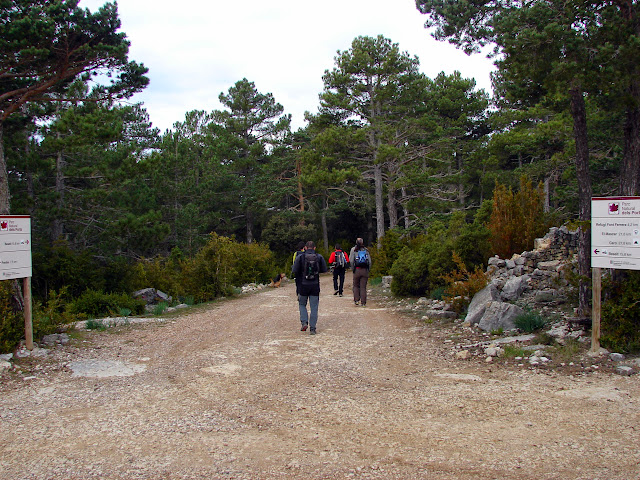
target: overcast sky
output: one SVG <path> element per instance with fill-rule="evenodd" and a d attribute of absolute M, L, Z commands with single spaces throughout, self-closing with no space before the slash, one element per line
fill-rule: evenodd
<path fill-rule="evenodd" d="M 253 81 L 259 93 L 272 93 L 285 112 L 292 114 L 293 130 L 304 126 L 304 111 L 317 112 L 319 94 L 323 88 L 322 76 L 325 70 L 333 69 L 336 52 L 348 50 L 353 39 L 359 35 L 375 37 L 380 34 L 398 44 L 400 49 L 419 58 L 422 71 L 432 79 L 443 71 L 448 75 L 457 70 L 466 78 L 475 78 L 478 87 L 490 91 L 490 73 L 493 69 L 492 62 L 482 54 L 468 56 L 447 43 L 435 41 L 424 27 L 425 17 L 417 11 L 414 0 L 325 0 L 321 2 L 294 0 L 180 0 L 118 0 L 118 10 L 123 30 L 131 43 L 129 58 L 145 65 L 149 70 L 150 85 L 143 92 L 133 97 L 134 101 L 144 103 L 154 126 L 163 132 L 184 119 L 187 112 L 194 110 L 210 111 L 222 108 L 217 97 L 243 78 Z M 80 0 L 80 6 L 95 12 L 106 0 Z"/>

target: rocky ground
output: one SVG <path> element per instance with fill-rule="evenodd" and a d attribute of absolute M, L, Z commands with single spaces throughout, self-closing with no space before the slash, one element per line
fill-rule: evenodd
<path fill-rule="evenodd" d="M 11 359 L 11 367 L 2 372 L 0 387 L 0 480 L 39 479 L 294 479 L 376 478 L 385 479 L 639 479 L 640 376 L 615 374 L 620 363 L 606 355 L 591 358 L 577 341 L 537 352 L 549 360 L 531 363 L 532 354 L 491 356 L 486 349 L 501 346 L 502 336 L 476 332 L 458 320 L 424 320 L 420 302 L 397 302 L 380 288 L 375 288 L 366 308 L 354 306 L 349 296 L 335 297 L 327 275 L 322 280 L 318 336 L 300 331 L 293 284 L 179 312 L 173 317 L 115 327 L 102 331 L 76 331 L 68 344 L 55 346 L 38 356 Z M 520 348 L 537 343 L 539 338 L 508 344 Z M 633 358 L 623 362 L 637 372 Z"/>

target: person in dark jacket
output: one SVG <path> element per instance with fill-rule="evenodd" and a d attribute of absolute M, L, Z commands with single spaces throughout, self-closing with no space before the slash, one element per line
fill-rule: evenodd
<path fill-rule="evenodd" d="M 360 305 L 365 308 L 367 299 L 367 291 L 366 291 L 369 274 L 369 270 L 371 269 L 371 256 L 365 246 L 362 238 L 357 238 L 356 245 L 352 248 L 349 256 L 351 265 L 353 272 L 353 286 L 354 302 L 356 306 Z"/>
<path fill-rule="evenodd" d="M 315 245 L 313 241 L 306 242 L 306 250 L 301 254 L 297 256 L 292 267 L 292 274 L 301 278 L 298 294 L 298 298 L 301 326 L 301 331 L 305 331 L 309 328 L 312 335 L 316 335 L 320 289 L 320 274 L 328 271 L 326 262 L 322 255 L 315 251 Z M 309 303 L 310 311 L 307 311 L 307 303 Z"/>

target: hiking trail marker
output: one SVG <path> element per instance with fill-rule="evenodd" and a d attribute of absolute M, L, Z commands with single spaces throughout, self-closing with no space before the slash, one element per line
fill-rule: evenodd
<path fill-rule="evenodd" d="M 33 349 L 32 305 L 31 294 L 32 261 L 31 248 L 31 220 L 29 216 L 17 216 L 8 215 L 0 217 L 0 280 L 10 280 L 23 278 L 24 313 L 25 319 L 25 334 L 26 346 L 29 350 Z"/>
<path fill-rule="evenodd" d="M 595 353 L 600 350 L 601 280 L 602 268 L 636 270 L 640 270 L 640 197 L 593 197 L 591 205 L 591 253 L 593 305 L 592 312 L 592 344 L 591 351 Z"/>

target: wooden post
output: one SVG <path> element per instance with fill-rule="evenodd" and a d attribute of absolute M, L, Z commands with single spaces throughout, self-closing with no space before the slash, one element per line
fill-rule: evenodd
<path fill-rule="evenodd" d="M 591 352 L 596 353 L 600 351 L 600 334 L 601 312 L 601 275 L 602 269 L 595 266 L 592 270 L 592 331 Z"/>
<path fill-rule="evenodd" d="M 32 306 L 31 277 L 27 277 L 23 279 L 23 288 L 24 308 L 25 330 L 25 334 L 26 346 L 29 351 L 33 350 L 33 335 L 32 312 Z"/>

